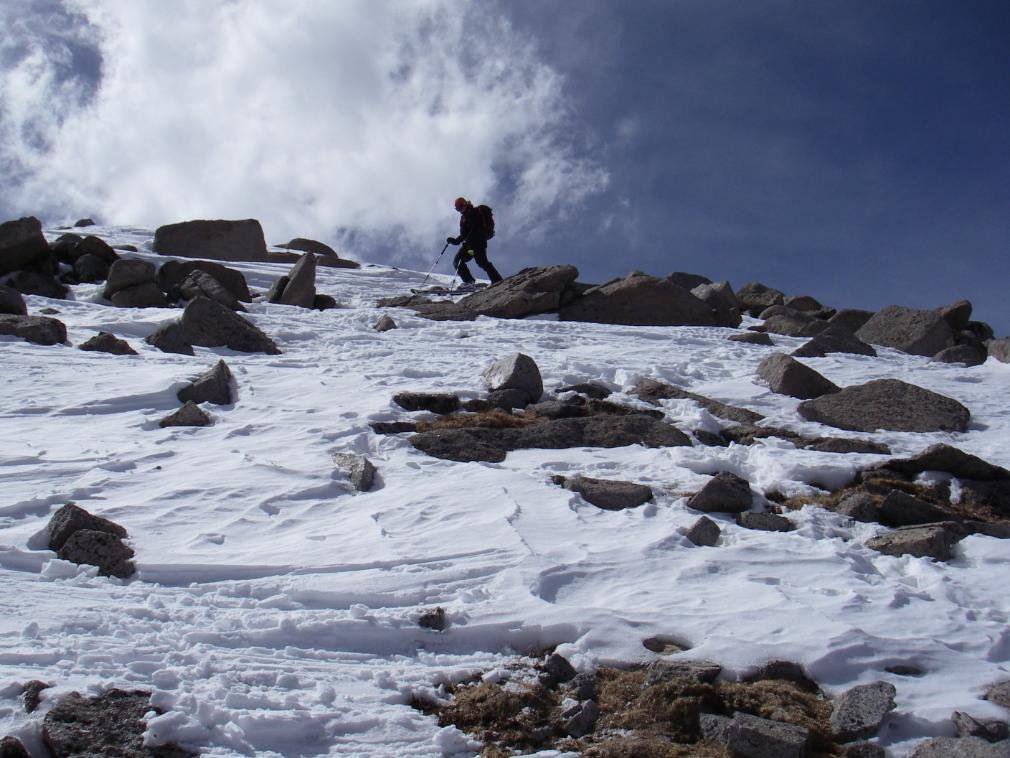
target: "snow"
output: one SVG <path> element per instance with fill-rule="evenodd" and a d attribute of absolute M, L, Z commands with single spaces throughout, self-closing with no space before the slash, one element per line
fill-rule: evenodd
<path fill-rule="evenodd" d="M 766 423 L 813 436 L 853 436 L 799 418 L 793 398 L 774 395 L 752 378 L 767 349 L 729 341 L 727 329 L 634 327 L 559 322 L 554 317 L 438 323 L 374 303 L 419 285 L 424 274 L 368 265 L 359 270 L 318 268 L 317 286 L 343 306 L 325 313 L 255 302 L 247 314 L 284 352 L 275 356 L 197 347 L 195 357 L 161 353 L 141 340 L 178 309 L 117 309 L 101 303 L 99 285 L 75 286 L 73 302 L 27 297 L 30 313 L 56 307 L 75 346 L 102 329 L 128 340 L 141 355 L 121 357 L 0 337 L 5 390 L 0 408 L 0 578 L 0 734 L 12 734 L 39 751 L 41 718 L 61 695 L 118 686 L 149 689 L 164 714 L 148 720 L 149 745 L 178 741 L 210 755 L 470 755 L 480 747 L 466 735 L 408 707 L 414 694 L 437 694 L 440 684 L 481 675 L 494 682 L 515 653 L 553 644 L 580 669 L 655 659 L 641 641 L 657 634 L 692 645 L 681 657 L 715 659 L 731 677 L 772 658 L 798 660 L 831 694 L 882 678 L 897 687 L 897 707 L 881 729 L 880 741 L 901 756 L 927 735 L 952 734 L 951 712 L 1006 719 L 1005 711 L 979 698 L 990 683 L 1010 677 L 1010 556 L 1003 542 L 979 535 L 963 540 L 949 564 L 879 555 L 863 545 L 883 527 L 854 523 L 812 505 L 790 515 L 799 528 L 787 534 L 748 531 L 715 514 L 724 536 L 715 548 L 695 547 L 681 535 L 700 515 L 686 509 L 686 497 L 722 469 L 747 477 L 755 490 L 807 495 L 848 482 L 860 468 L 885 456 L 807 452 L 775 437 L 749 446 L 515 451 L 502 463 L 458 463 L 426 457 L 400 436 L 375 436 L 368 422 L 408 418 L 390 399 L 405 390 L 483 394 L 482 372 L 493 360 L 520 350 L 538 362 L 546 388 L 593 380 L 616 390 L 613 401 L 641 405 L 623 392 L 647 376 L 767 415 Z M 877 433 L 896 455 L 914 454 L 938 441 L 1008 467 L 1010 366 L 993 361 L 971 369 L 881 349 L 879 359 L 842 354 L 804 361 L 840 386 L 894 376 L 955 398 L 973 411 L 967 434 Z M 125 582 L 58 560 L 38 538 L 51 512 L 70 500 L 128 528 L 139 575 Z M 157 422 L 179 405 L 175 392 L 222 357 L 230 364 L 239 390 L 233 406 L 210 406 L 213 427 L 160 429 Z M 654 487 L 656 501 L 630 511 L 603 512 L 547 480 L 554 473 L 633 480 Z M 357 494 L 332 466 L 334 452 L 365 454 L 379 469 L 374 490 Z M 663 401 L 667 418 L 683 430 L 719 428 L 718 421 L 692 401 Z M 265 291 L 290 265 L 236 262 L 254 290 Z M 33 679 L 51 682 L 38 713 L 24 715 L 13 684 Z M 98 228 L 112 244 L 135 244 L 153 262 L 149 230 Z M 444 608 L 452 626 L 443 634 L 417 627 L 418 616 L 436 605 Z M 371 326 L 388 310 L 401 328 L 378 334 Z M 922 677 L 897 676 L 883 669 L 899 664 L 922 667 Z M 804 340 L 775 336 L 779 349 L 791 350 Z"/>

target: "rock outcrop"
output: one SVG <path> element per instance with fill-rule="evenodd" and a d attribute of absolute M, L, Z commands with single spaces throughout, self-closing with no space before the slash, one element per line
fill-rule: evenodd
<path fill-rule="evenodd" d="M 559 309 L 559 320 L 611 324 L 650 326 L 669 326 L 688 325 L 711 326 L 716 324 L 715 312 L 711 306 L 667 279 L 662 279 L 635 272 L 624 279 L 617 280 L 589 289 L 570 304 Z"/>
<path fill-rule="evenodd" d="M 183 257 L 230 261 L 268 261 L 267 250 L 263 231 L 259 221 L 252 219 L 242 220 L 193 220 L 161 226 L 155 232 L 153 248 L 158 254 Z"/>
<path fill-rule="evenodd" d="M 892 305 L 877 312 L 856 332 L 856 336 L 865 343 L 894 348 L 906 353 L 930 357 L 955 344 L 954 333 L 947 321 L 935 311 L 915 309 Z"/>
<path fill-rule="evenodd" d="M 829 394 L 800 404 L 798 411 L 805 419 L 847 430 L 870 432 L 880 429 L 911 432 L 955 431 L 960 432 L 966 431 L 970 417 L 970 411 L 955 399 L 894 379 L 883 379 L 848 387 L 837 393 Z"/>

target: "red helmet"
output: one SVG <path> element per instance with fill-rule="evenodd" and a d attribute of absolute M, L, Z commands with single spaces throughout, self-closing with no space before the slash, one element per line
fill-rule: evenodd
<path fill-rule="evenodd" d="M 454 206 L 457 211 L 461 211 L 468 205 L 468 201 L 462 197 L 458 197 L 455 201 Z"/>

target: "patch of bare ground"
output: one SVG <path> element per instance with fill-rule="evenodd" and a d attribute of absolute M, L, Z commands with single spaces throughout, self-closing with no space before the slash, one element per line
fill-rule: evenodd
<path fill-rule="evenodd" d="M 535 415 L 523 413 L 514 414 L 501 410 L 497 410 L 475 413 L 456 413 L 417 422 L 417 432 L 425 432 L 443 429 L 480 428 L 514 428 L 532 425 L 541 421 Z"/>
<path fill-rule="evenodd" d="M 503 684 L 483 682 L 450 686 L 447 690 L 452 700 L 447 704 L 418 704 L 414 706 L 436 717 L 440 726 L 453 725 L 485 743 L 481 755 L 490 758 L 546 749 L 576 752 L 589 758 L 678 758 L 689 756 L 701 758 L 731 758 L 725 746 L 702 739 L 699 718 L 703 712 L 731 717 L 736 711 L 809 729 L 808 756 L 837 755 L 837 747 L 831 740 L 828 722 L 832 704 L 818 693 L 811 693 L 786 680 L 702 683 L 690 678 L 677 678 L 645 687 L 646 670 L 600 667 L 595 676 L 596 698 L 599 716 L 589 733 L 575 739 L 566 732 L 563 703 L 573 693 L 545 678 L 540 662 L 512 682 Z"/>

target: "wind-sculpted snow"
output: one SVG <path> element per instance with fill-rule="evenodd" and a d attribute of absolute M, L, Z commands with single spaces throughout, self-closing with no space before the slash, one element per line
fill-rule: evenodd
<path fill-rule="evenodd" d="M 107 687 L 149 691 L 162 714 L 147 721 L 149 744 L 177 743 L 209 755 L 467 755 L 480 747 L 467 736 L 408 706 L 413 697 L 439 695 L 439 685 L 504 667 L 515 653 L 554 646 L 578 668 L 656 660 L 642 640 L 674 638 L 690 649 L 676 658 L 716 661 L 730 678 L 771 660 L 795 660 L 832 695 L 880 680 L 896 687 L 896 707 L 885 719 L 878 738 L 899 756 L 926 737 L 952 733 L 951 713 L 1007 719 L 1006 710 L 980 698 L 1010 667 L 1010 564 L 1006 542 L 976 533 L 957 542 L 949 562 L 879 554 L 865 544 L 888 530 L 809 505 L 788 514 L 794 531 L 772 532 L 742 528 L 729 513 L 708 514 L 721 530 L 713 547 L 699 547 L 683 535 L 702 515 L 687 508 L 687 499 L 724 470 L 747 480 L 757 503 L 771 492 L 795 498 L 849 485 L 861 470 L 944 443 L 1010 469 L 1010 366 L 993 360 L 969 369 L 881 348 L 878 357 L 841 352 L 802 360 L 839 387 L 895 378 L 954 399 L 972 413 L 967 432 L 845 432 L 801 418 L 795 398 L 771 393 L 754 375 L 771 348 L 728 341 L 731 330 L 717 327 L 635 327 L 558 321 L 553 315 L 443 323 L 375 303 L 420 285 L 424 274 L 365 265 L 359 271 L 319 267 L 315 285 L 342 305 L 323 312 L 253 300 L 244 315 L 283 351 L 277 355 L 196 346 L 194 357 L 157 351 L 142 339 L 182 313 L 178 308 L 124 309 L 101 304 L 101 283 L 74 286 L 72 301 L 25 297 L 30 315 L 54 307 L 71 344 L 39 345 L 0 335 L 4 388 L 0 410 L 0 729 L 39 751 L 41 717 L 66 693 L 94 694 Z M 818 452 L 774 436 L 725 447 L 640 445 L 520 448 L 512 445 L 494 462 L 445 460 L 425 454 L 404 434 L 376 435 L 370 423 L 427 419 L 392 402 L 398 392 L 455 393 L 463 402 L 486 395 L 482 374 L 494 361 L 520 351 L 537 362 L 548 400 L 556 387 L 591 382 L 611 390 L 608 402 L 660 412 L 671 430 L 717 432 L 732 422 L 719 416 L 728 406 L 809 440 L 829 436 L 886 443 L 892 454 Z M 127 529 L 138 575 L 124 582 L 58 559 L 39 536 L 53 512 L 70 501 Z M 177 392 L 220 360 L 227 361 L 236 393 L 233 405 L 212 406 L 213 426 L 160 428 L 159 421 L 179 407 Z M 632 482 L 652 490 L 652 500 L 637 507 L 604 511 L 550 480 L 555 475 Z M 333 462 L 341 452 L 366 457 L 377 467 L 375 487 L 358 492 Z M 264 294 L 289 264 L 228 263 L 244 274 L 254 294 Z M 142 259 L 161 264 L 143 230 L 93 228 L 113 244 L 135 244 Z M 127 340 L 140 354 L 118 356 L 75 349 L 101 330 Z M 49 683 L 37 714 L 24 714 L 16 697 L 29 679 Z M 678 389 L 647 403 L 631 390 L 647 378 Z M 418 619 L 441 606 L 446 631 L 421 628 Z M 774 334 L 775 349 L 789 353 L 808 340 Z M 399 328 L 380 333 L 372 327 L 387 310 Z"/>

